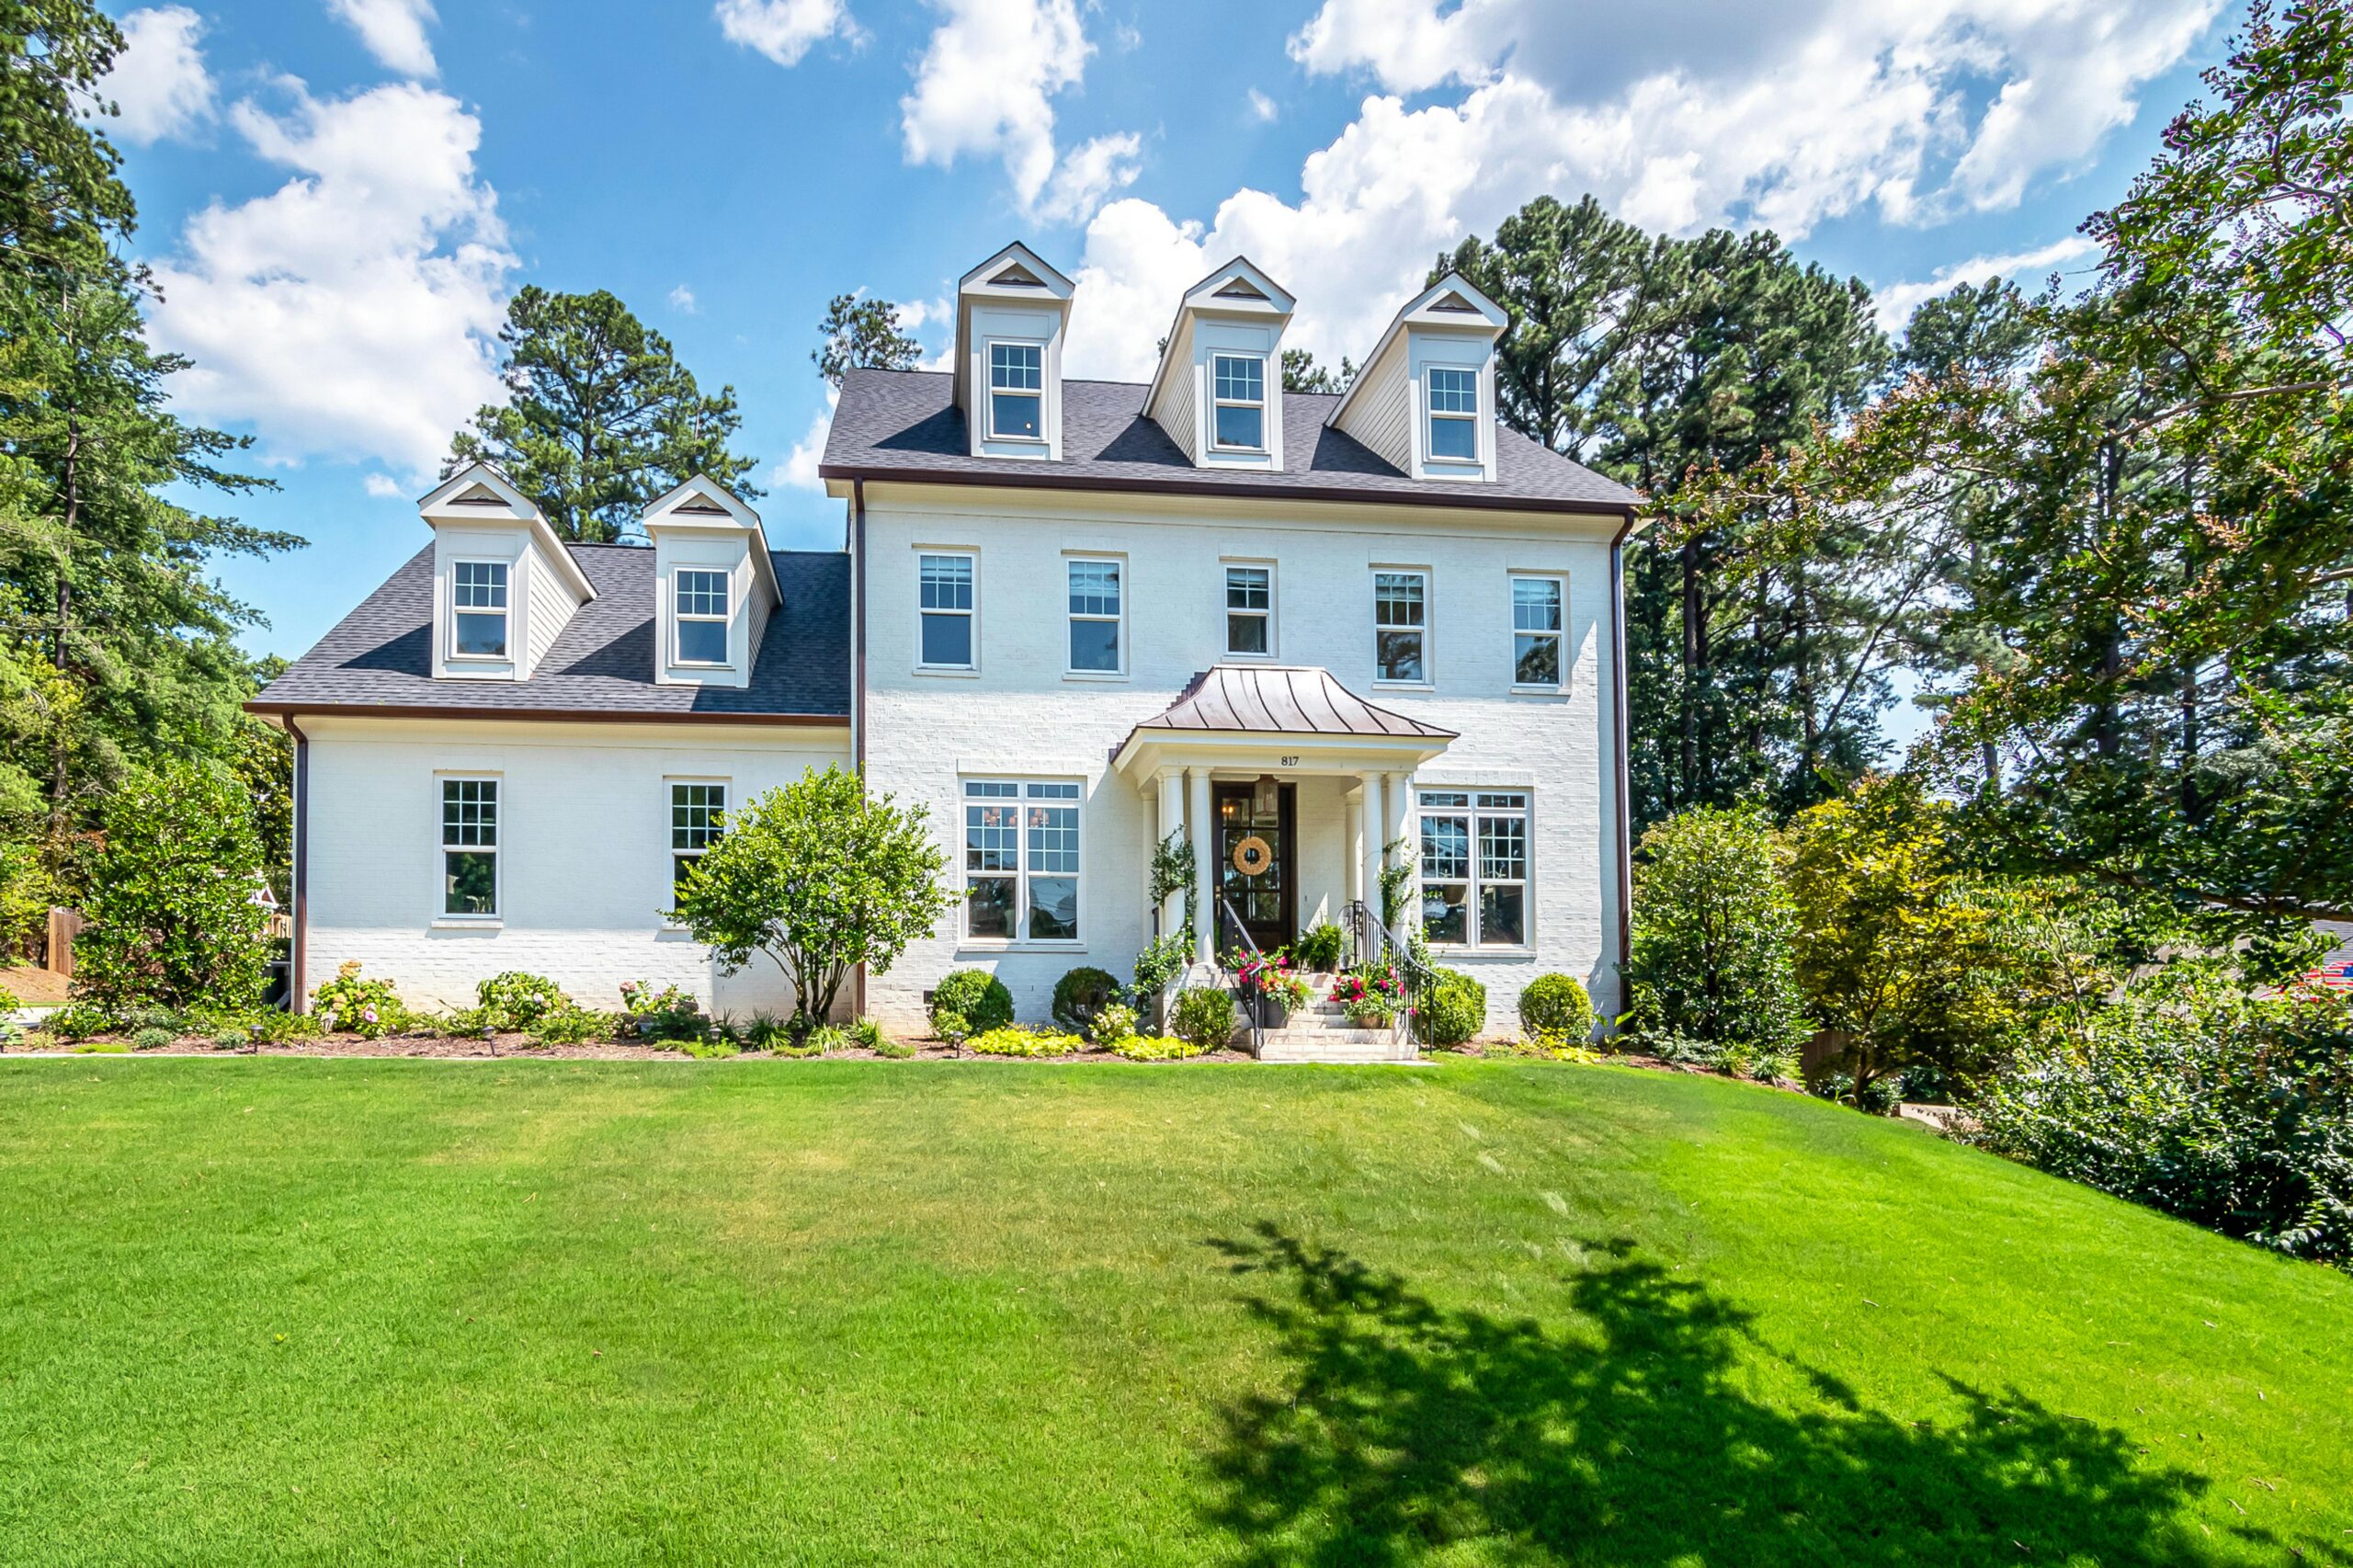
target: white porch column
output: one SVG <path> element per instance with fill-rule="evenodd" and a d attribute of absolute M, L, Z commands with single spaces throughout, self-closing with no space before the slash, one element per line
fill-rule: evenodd
<path fill-rule="evenodd" d="M 1343 852 L 1346 868 L 1344 881 L 1346 891 L 1344 902 L 1352 903 L 1360 901 L 1363 896 L 1361 884 L 1363 862 L 1360 847 L 1362 825 L 1362 802 L 1352 794 L 1346 802 L 1346 822 Z"/>
<path fill-rule="evenodd" d="M 1384 841 L 1403 839 L 1406 841 L 1402 858 L 1408 871 L 1404 897 L 1394 935 L 1402 942 L 1406 933 L 1418 927 L 1419 915 L 1418 854 L 1415 842 L 1415 818 L 1411 774 L 1399 772 L 1387 775 L 1388 831 L 1384 835 Z"/>
<path fill-rule="evenodd" d="M 1204 964 L 1214 964 L 1218 889 L 1215 875 L 1214 846 L 1217 835 L 1211 811 L 1211 776 L 1207 767 L 1188 767 L 1186 772 L 1190 805 L 1188 828 L 1196 872 L 1196 903 L 1195 961 Z"/>
<path fill-rule="evenodd" d="M 1184 778 L 1178 769 L 1165 768 L 1156 775 L 1157 795 L 1156 836 L 1153 847 L 1154 853 L 1170 835 L 1181 833 L 1185 826 L 1184 811 Z M 1184 915 L 1183 892 L 1179 890 L 1168 895 L 1160 912 L 1160 932 L 1172 935 L 1180 929 Z"/>
<path fill-rule="evenodd" d="M 1383 804 L 1383 775 L 1369 771 L 1360 776 L 1362 796 L 1361 812 L 1363 833 L 1361 896 L 1371 919 L 1377 923 L 1382 919 L 1381 874 L 1383 864 L 1384 827 L 1389 819 Z"/>

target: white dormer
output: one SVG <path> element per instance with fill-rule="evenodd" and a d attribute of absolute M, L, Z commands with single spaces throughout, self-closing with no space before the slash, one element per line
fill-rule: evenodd
<path fill-rule="evenodd" d="M 1186 291 L 1143 405 L 1196 467 L 1280 471 L 1284 468 L 1280 340 L 1295 309 L 1295 299 L 1247 259 L 1238 257 Z"/>
<path fill-rule="evenodd" d="M 1405 306 L 1384 333 L 1361 373 L 1326 420 L 1414 478 L 1493 483 L 1496 476 L 1495 344 L 1509 324 L 1504 310 L 1459 274 L 1449 274 Z"/>
<path fill-rule="evenodd" d="M 771 613 L 782 601 L 759 515 L 717 482 L 699 474 L 654 502 L 641 518 L 654 549 L 655 566 L 655 678 L 658 683 L 746 687 Z"/>
<path fill-rule="evenodd" d="M 1009 245 L 965 275 L 959 283 L 954 396 L 966 417 L 972 456 L 1058 460 L 1062 456 L 1062 351 L 1074 285 L 1019 243 Z"/>
<path fill-rule="evenodd" d="M 477 461 L 459 471 L 419 502 L 420 516 L 434 529 L 432 671 L 435 679 L 529 680 L 574 613 L 597 595 L 587 577 L 536 506 L 492 464 Z"/>

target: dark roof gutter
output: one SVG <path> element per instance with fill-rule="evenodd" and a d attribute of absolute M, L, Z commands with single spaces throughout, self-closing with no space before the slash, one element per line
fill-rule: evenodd
<path fill-rule="evenodd" d="M 1613 691 L 1613 750 L 1615 760 L 1615 855 L 1617 876 L 1617 1007 L 1620 1017 L 1630 1010 L 1625 976 L 1631 955 L 1631 773 L 1629 755 L 1629 687 L 1623 562 L 1623 546 L 1637 524 L 1637 515 L 1631 506 L 1624 511 L 1624 522 L 1610 543 Z"/>
<path fill-rule="evenodd" d="M 846 727 L 851 722 L 848 714 L 822 714 L 696 710 L 656 711 L 591 709 L 496 708 L 435 704 L 336 703 L 332 701 L 269 702 L 256 700 L 244 704 L 244 711 L 262 717 L 314 717 L 638 723 L 657 723 L 818 727 Z"/>
<path fill-rule="evenodd" d="M 1480 509 L 1629 518 L 1633 515 L 1625 503 L 1494 494 L 1490 485 L 1441 494 L 1354 486 L 1308 486 L 1042 472 L 1005 472 L 877 467 L 828 463 L 820 465 L 819 477 L 863 483 L 894 483 L 1114 493 Z"/>

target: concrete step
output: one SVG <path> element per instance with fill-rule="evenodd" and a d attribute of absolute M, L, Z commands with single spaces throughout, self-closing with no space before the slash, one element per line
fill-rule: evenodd
<path fill-rule="evenodd" d="M 1393 1041 L 1390 1031 L 1340 1028 L 1287 1028 L 1261 1031 L 1262 1045 L 1279 1042 L 1297 1045 L 1387 1047 Z"/>
<path fill-rule="evenodd" d="M 1262 1041 L 1258 1060 L 1272 1062 L 1381 1063 L 1415 1061 L 1417 1056 L 1410 1041 L 1392 1043 L 1384 1036 L 1376 1043 L 1336 1042 L 1323 1037 L 1304 1040 L 1284 1040 L 1269 1035 Z"/>

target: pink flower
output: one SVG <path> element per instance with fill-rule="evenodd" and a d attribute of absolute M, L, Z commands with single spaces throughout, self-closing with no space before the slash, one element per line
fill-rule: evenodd
<path fill-rule="evenodd" d="M 362 1009 L 361 1017 L 367 1022 L 372 1024 L 378 1021 L 378 1012 L 372 1006 Z"/>

